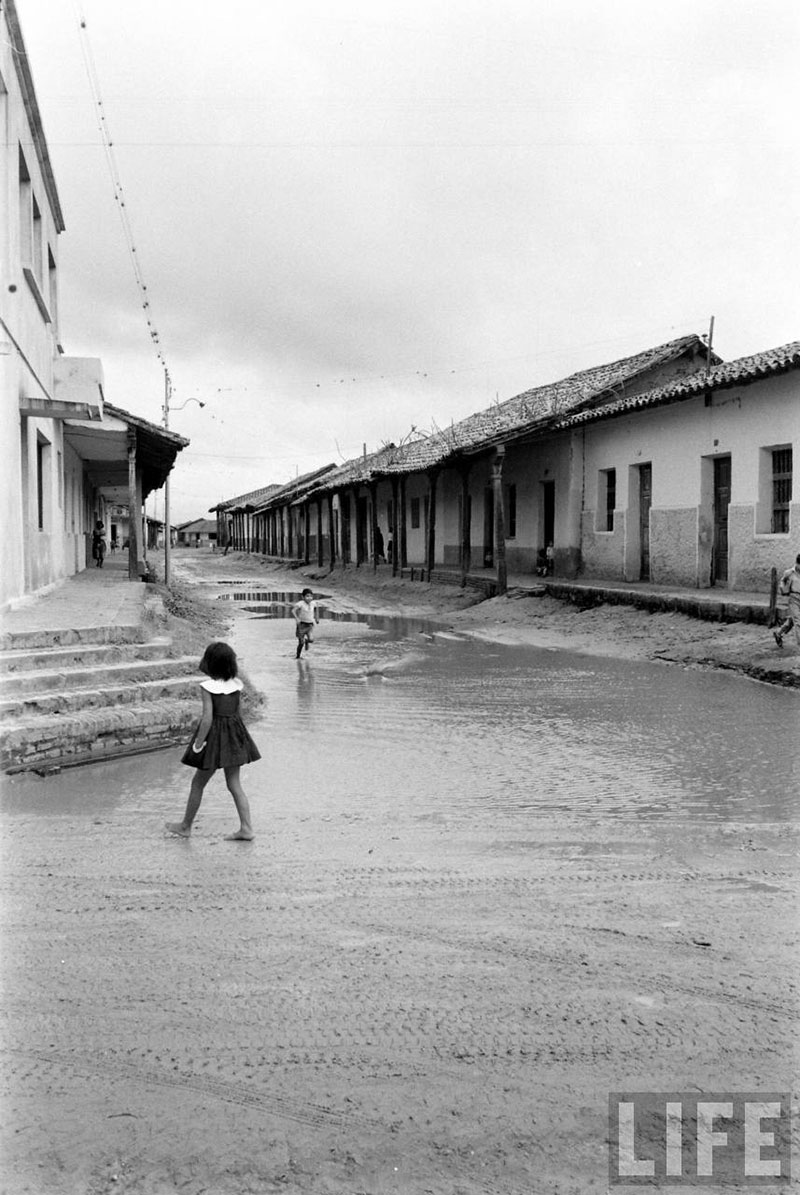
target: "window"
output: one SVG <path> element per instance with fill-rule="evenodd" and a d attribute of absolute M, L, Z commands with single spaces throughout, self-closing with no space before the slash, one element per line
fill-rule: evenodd
<path fill-rule="evenodd" d="M 614 532 L 614 514 L 616 507 L 616 469 L 611 469 L 599 470 L 598 481 L 598 498 L 596 522 L 596 530 L 603 532 Z"/>
<path fill-rule="evenodd" d="M 51 248 L 48 244 L 47 252 L 48 264 L 48 305 L 55 331 L 56 337 L 58 337 L 58 303 L 57 270 L 55 258 Z"/>
<path fill-rule="evenodd" d="M 792 447 L 784 447 L 772 451 L 772 479 L 771 530 L 773 534 L 789 533 L 789 526 L 790 506 L 792 499 Z"/>
<path fill-rule="evenodd" d="M 43 279 L 43 256 L 42 219 L 40 209 L 34 195 L 32 201 L 32 256 L 31 263 L 36 280 L 41 290 Z"/>
<path fill-rule="evenodd" d="M 506 495 L 506 538 L 516 538 L 517 509 L 517 491 L 515 483 L 507 486 Z"/>
<path fill-rule="evenodd" d="M 19 208 L 20 230 L 20 246 L 23 265 L 31 265 L 33 261 L 33 199 L 31 179 L 24 155 L 20 146 L 19 153 Z"/>
<path fill-rule="evenodd" d="M 50 484 L 51 444 L 38 434 L 36 449 L 36 476 L 37 498 L 37 525 L 40 530 L 44 530 L 50 491 Z"/>
<path fill-rule="evenodd" d="M 417 529 L 420 527 L 420 498 L 410 498 L 411 529 Z"/>

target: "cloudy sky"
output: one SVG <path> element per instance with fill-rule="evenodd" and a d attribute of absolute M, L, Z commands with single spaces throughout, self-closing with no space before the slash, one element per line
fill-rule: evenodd
<path fill-rule="evenodd" d="M 800 7 L 795 0 L 286 0 L 17 0 L 67 226 L 60 242 L 61 334 L 66 353 L 102 358 L 109 401 L 158 422 L 164 393 L 164 360 L 173 381 L 173 408 L 196 396 L 169 424 L 192 440 L 172 477 L 173 520 L 199 517 L 217 501 L 401 439 L 413 427 L 429 431 L 543 382 L 715 324 L 714 346 L 726 359 L 773 347 L 798 336 L 798 144 Z M 144 311 L 93 97 L 95 82 L 150 312 Z"/>

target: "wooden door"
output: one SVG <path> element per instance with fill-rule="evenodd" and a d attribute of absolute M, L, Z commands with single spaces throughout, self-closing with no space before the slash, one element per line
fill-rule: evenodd
<path fill-rule="evenodd" d="M 712 561 L 712 585 L 726 584 L 728 579 L 729 548 L 728 529 L 728 508 L 730 503 L 731 481 L 731 456 L 714 458 L 713 538 Z"/>
<path fill-rule="evenodd" d="M 639 579 L 648 582 L 651 578 L 650 555 L 650 513 L 652 502 L 652 465 L 648 463 L 639 466 L 639 524 L 640 546 L 640 570 Z"/>

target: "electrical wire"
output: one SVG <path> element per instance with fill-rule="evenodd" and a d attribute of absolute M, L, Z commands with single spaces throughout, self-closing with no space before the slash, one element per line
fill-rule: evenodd
<path fill-rule="evenodd" d="M 120 218 L 136 285 L 139 293 L 149 335 L 158 359 L 166 371 L 167 365 L 162 348 L 160 334 L 153 319 L 149 294 L 136 246 L 127 203 L 114 151 L 114 144 L 106 116 L 95 62 L 87 27 L 87 23 L 79 0 L 72 0 L 79 27 L 79 40 L 96 115 L 104 153 L 111 177 L 115 201 Z"/>

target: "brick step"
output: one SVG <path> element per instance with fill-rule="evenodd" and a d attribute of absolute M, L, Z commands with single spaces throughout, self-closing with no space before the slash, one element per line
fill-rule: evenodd
<path fill-rule="evenodd" d="M 194 677 L 188 677 L 184 674 L 180 676 L 169 676 L 164 678 L 88 688 L 67 688 L 60 691 L 29 693 L 0 700 L 0 714 L 5 724 L 0 729 L 6 729 L 9 720 L 25 718 L 31 721 L 31 726 L 35 728 L 37 716 L 72 713 L 82 710 L 104 708 L 127 704 L 136 704 L 170 698 L 193 700 L 198 709 L 198 680 Z"/>
<path fill-rule="evenodd" d="M 145 642 L 147 635 L 141 623 L 136 623 L 78 628 L 61 628 L 46 630 L 37 630 L 6 632 L 0 635 L 0 651 L 15 651 L 54 648 L 79 644 L 112 644 Z"/>
<path fill-rule="evenodd" d="M 199 717 L 198 703 L 169 699 L 73 713 L 68 715 L 24 719 L 3 733 L 0 749 L 0 766 L 4 772 L 47 771 L 103 759 L 137 754 L 186 742 Z"/>
<path fill-rule="evenodd" d="M 32 648 L 0 652 L 0 676 L 42 670 L 57 670 L 79 668 L 131 660 L 160 659 L 167 654 L 171 642 L 169 638 L 157 638 L 144 643 L 129 643 L 77 644 L 59 647 Z"/>
<path fill-rule="evenodd" d="M 162 651 L 160 658 L 104 663 L 91 667 L 74 666 L 56 670 L 41 669 L 0 676 L 0 703 L 17 695 L 26 695 L 32 698 L 44 694 L 102 688 L 174 677 L 186 677 L 197 670 L 197 659 L 191 655 L 173 659 L 165 658 Z M 197 684 L 201 678 L 198 672 Z"/>

